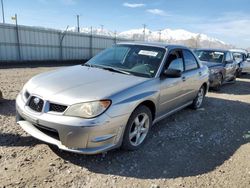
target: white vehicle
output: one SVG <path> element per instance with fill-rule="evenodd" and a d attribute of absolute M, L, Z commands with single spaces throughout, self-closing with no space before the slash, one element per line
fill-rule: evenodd
<path fill-rule="evenodd" d="M 233 54 L 235 60 L 235 62 L 236 60 L 239 65 L 241 70 L 241 73 L 250 73 L 250 55 L 246 50 L 240 49 L 233 49 L 231 50 L 230 50 Z"/>

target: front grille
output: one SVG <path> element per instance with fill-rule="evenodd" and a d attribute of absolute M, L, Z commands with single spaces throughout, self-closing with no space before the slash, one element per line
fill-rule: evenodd
<path fill-rule="evenodd" d="M 41 112 L 43 108 L 44 102 L 43 100 L 37 97 L 33 96 L 32 96 L 29 101 L 29 102 L 28 106 L 33 110 L 37 112 Z"/>
<path fill-rule="evenodd" d="M 52 128 L 47 127 L 40 125 L 34 125 L 35 127 L 45 134 L 57 140 L 61 140 L 59 139 L 59 135 L 58 131 Z"/>
<path fill-rule="evenodd" d="M 67 107 L 67 106 L 56 104 L 50 103 L 49 110 L 49 111 L 56 112 L 60 112 L 61 113 L 65 111 Z"/>

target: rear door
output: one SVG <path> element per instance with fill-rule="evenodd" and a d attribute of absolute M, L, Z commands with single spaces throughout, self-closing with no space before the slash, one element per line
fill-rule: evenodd
<path fill-rule="evenodd" d="M 234 60 L 233 56 L 231 52 L 226 52 L 225 61 L 225 80 L 229 80 L 233 78 L 235 76 L 237 67 L 237 63 Z"/>
<path fill-rule="evenodd" d="M 187 102 L 191 101 L 195 98 L 200 87 L 201 86 L 200 79 L 202 75 L 199 64 L 191 51 L 187 49 L 184 49 L 183 51 L 184 65 L 184 71 L 182 77 L 183 83 L 184 81 L 183 85 L 185 96 L 182 97 L 184 97 L 184 101 Z"/>

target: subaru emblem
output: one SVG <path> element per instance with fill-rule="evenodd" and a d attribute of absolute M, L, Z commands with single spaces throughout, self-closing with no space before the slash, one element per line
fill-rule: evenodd
<path fill-rule="evenodd" d="M 36 97 L 37 98 L 33 98 L 35 99 L 33 100 L 36 105 L 38 105 L 38 104 L 40 101 L 40 99 Z"/>

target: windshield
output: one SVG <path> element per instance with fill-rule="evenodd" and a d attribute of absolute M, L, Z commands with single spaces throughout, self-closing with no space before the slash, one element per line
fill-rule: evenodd
<path fill-rule="evenodd" d="M 233 56 L 235 61 L 238 63 L 242 62 L 244 59 L 243 54 L 237 52 L 233 52 Z"/>
<path fill-rule="evenodd" d="M 104 68 L 108 70 L 116 70 L 116 72 L 132 74 L 132 75 L 151 78 L 155 76 L 158 70 L 164 56 L 166 50 L 163 48 L 154 47 L 137 45 L 118 45 L 111 48 L 106 49 L 97 55 L 87 62 L 87 65 L 95 67 Z"/>
<path fill-rule="evenodd" d="M 216 63 L 222 63 L 224 58 L 224 53 L 219 51 L 212 51 L 200 50 L 196 50 L 195 53 L 200 60 L 203 61 L 211 62 Z"/>

